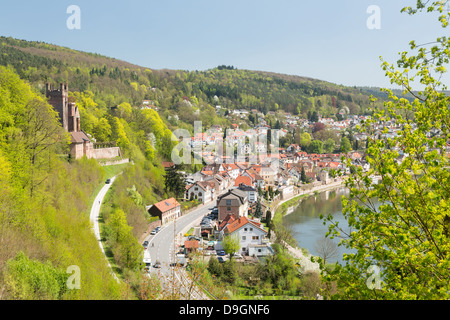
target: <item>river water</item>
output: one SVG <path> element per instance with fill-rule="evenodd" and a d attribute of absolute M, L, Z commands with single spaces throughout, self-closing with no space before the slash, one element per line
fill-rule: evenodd
<path fill-rule="evenodd" d="M 318 241 L 324 238 L 329 226 L 329 222 L 323 226 L 323 220 L 320 219 L 320 213 L 324 216 L 332 213 L 334 221 L 339 221 L 339 226 L 348 231 L 348 225 L 342 213 L 342 205 L 341 200 L 342 196 L 348 197 L 350 191 L 346 188 L 339 188 L 334 190 L 322 192 L 317 195 L 312 195 L 307 198 L 302 200 L 299 204 L 295 205 L 288 209 L 288 212 L 292 212 L 283 217 L 283 225 L 289 228 L 293 236 L 297 241 L 300 247 L 308 250 L 311 255 L 318 256 L 322 256 L 316 249 Z M 339 261 L 343 265 L 342 254 L 353 252 L 340 245 L 336 257 L 331 257 L 326 261 L 331 262 Z M 338 244 L 340 239 L 337 238 L 330 240 Z"/>

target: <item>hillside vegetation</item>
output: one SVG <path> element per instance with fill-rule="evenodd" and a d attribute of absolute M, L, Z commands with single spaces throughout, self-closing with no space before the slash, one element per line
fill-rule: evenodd
<path fill-rule="evenodd" d="M 23 80 L 27 80 L 44 93 L 45 83 L 50 82 L 56 83 L 67 82 L 71 91 L 88 93 L 93 99 L 99 109 L 107 110 L 123 103 L 138 106 L 145 100 L 151 100 L 170 129 L 181 127 L 191 130 L 195 120 L 202 120 L 205 127 L 215 124 L 225 126 L 231 124 L 220 114 L 215 114 L 215 105 L 221 105 L 223 111 L 235 109 L 256 109 L 263 112 L 282 110 L 306 118 L 309 112 L 317 111 L 324 117 L 334 116 L 343 106 L 348 107 L 351 114 L 366 114 L 371 104 L 368 93 L 360 88 L 352 88 L 304 77 L 256 71 L 240 70 L 233 67 L 221 66 L 207 71 L 154 70 L 96 54 L 80 52 L 67 48 L 39 42 L 32 42 L 10 38 L 0 37 L 0 65 L 12 65 Z M 88 118 L 84 111 L 81 117 Z M 88 125 L 84 118 L 83 125 Z"/>
<path fill-rule="evenodd" d="M 256 109 L 264 113 L 271 111 L 282 111 L 306 117 L 315 111 L 325 117 L 334 116 L 344 105 L 353 114 L 366 114 L 371 103 L 368 95 L 360 89 L 344 87 L 313 79 L 272 73 L 243 70 L 221 66 L 207 71 L 153 70 L 96 54 L 86 53 L 40 42 L 30 42 L 0 36 L 0 173 L 0 299 L 112 299 L 156 296 L 154 280 L 143 279 L 140 275 L 142 252 L 138 241 L 151 219 L 145 210 L 145 206 L 175 195 L 165 184 L 163 161 L 170 161 L 171 150 L 177 142 L 172 141 L 172 130 L 184 127 L 192 132 L 194 121 L 201 120 L 205 129 L 212 125 L 230 126 L 232 121 L 223 115 L 232 109 Z M 98 142 L 114 142 L 120 147 L 123 155 L 134 162 L 116 180 L 104 211 L 104 237 L 119 269 L 119 276 L 126 282 L 117 283 L 111 275 L 91 230 L 89 219 L 90 202 L 93 194 L 104 181 L 106 171 L 93 160 L 70 160 L 65 157 L 70 139 L 60 126 L 56 113 L 45 99 L 45 86 L 46 82 L 55 83 L 68 82 L 70 93 L 69 98 L 77 103 L 80 111 L 82 129 Z M 68 290 L 66 285 L 69 275 L 66 271 L 70 265 L 80 266 L 82 290 Z M 143 100 L 148 100 L 153 108 L 141 108 Z M 197 169 L 186 166 L 182 170 L 191 171 Z M 216 105 L 223 107 L 216 114 Z"/>
<path fill-rule="evenodd" d="M 103 181 L 104 171 L 94 160 L 83 159 L 71 164 L 59 159 L 58 153 L 67 146 L 67 139 L 52 108 L 48 104 L 11 70 L 0 67 L 0 235 L 1 242 L 0 251 L 0 299 L 116 299 L 120 297 L 122 289 L 110 274 L 90 227 L 89 216 L 89 199 L 94 189 Z M 73 264 L 80 268 L 82 290 L 67 290 L 66 282 L 70 274 L 65 271 Z"/>

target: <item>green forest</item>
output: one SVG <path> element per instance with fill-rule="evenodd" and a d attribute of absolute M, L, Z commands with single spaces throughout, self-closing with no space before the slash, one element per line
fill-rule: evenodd
<path fill-rule="evenodd" d="M 85 94 L 95 102 L 95 107 L 87 101 L 82 112 L 82 121 L 85 131 L 92 133 L 91 129 L 104 123 L 105 113 L 121 104 L 122 112 L 127 113 L 130 105 L 134 108 L 140 106 L 143 100 L 149 100 L 158 110 L 169 129 L 184 128 L 193 131 L 193 121 L 201 120 L 205 128 L 213 124 L 228 127 L 231 123 L 223 116 L 225 112 L 235 109 L 257 109 L 265 114 L 269 111 L 283 111 L 306 118 L 315 111 L 326 117 L 335 116 L 341 108 L 347 107 L 352 115 L 367 114 L 371 105 L 370 94 L 375 92 L 374 88 L 370 88 L 370 93 L 363 88 L 347 87 L 309 78 L 258 71 L 241 70 L 231 66 L 221 66 L 205 71 L 163 70 L 154 70 L 96 54 L 82 52 L 41 42 L 33 42 L 4 37 L 0 37 L 0 65 L 12 66 L 23 80 L 27 80 L 43 94 L 46 82 L 58 83 L 67 82 L 71 91 Z M 220 105 L 222 113 L 216 114 L 215 105 Z M 106 139 L 111 138 L 106 134 L 98 139 Z M 78 96 L 77 102 L 84 101 L 82 97 Z M 379 92 L 378 96 L 384 95 Z"/>

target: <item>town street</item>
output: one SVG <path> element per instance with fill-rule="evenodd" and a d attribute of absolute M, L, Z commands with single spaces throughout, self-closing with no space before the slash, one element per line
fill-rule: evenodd
<path fill-rule="evenodd" d="M 205 204 L 201 205 L 187 214 L 162 226 L 160 231 L 155 235 L 151 235 L 146 238 L 149 242 L 147 250 L 150 254 L 151 262 L 150 272 L 158 275 L 158 278 L 164 282 L 165 286 L 174 284 L 179 287 L 185 285 L 189 285 L 186 280 L 181 281 L 187 277 L 183 268 L 175 268 L 172 264 L 176 262 L 175 255 L 179 250 L 181 245 L 184 244 L 184 234 L 193 226 L 200 223 L 203 216 L 209 213 L 211 209 L 215 206 L 215 200 Z M 196 296 L 201 299 L 206 299 L 202 293 L 196 293 L 194 297 L 192 293 L 191 299 L 195 299 Z M 154 265 L 158 261 L 160 264 L 161 268 L 155 268 Z M 186 294 L 187 288 L 179 290 Z"/>

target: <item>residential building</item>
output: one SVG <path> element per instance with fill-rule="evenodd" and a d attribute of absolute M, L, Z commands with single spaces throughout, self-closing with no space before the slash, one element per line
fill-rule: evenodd
<path fill-rule="evenodd" d="M 162 226 L 163 225 L 181 216 L 181 205 L 177 202 L 175 198 L 170 198 L 156 203 L 149 208 L 148 211 L 152 216 L 158 216 L 161 221 Z"/>
<path fill-rule="evenodd" d="M 219 213 L 218 220 L 221 221 L 225 219 L 229 215 L 234 215 L 237 217 L 244 216 L 248 216 L 248 200 L 246 192 L 238 189 L 231 189 L 226 193 L 218 198 L 217 202 L 217 206 Z"/>
<path fill-rule="evenodd" d="M 248 219 L 247 217 L 240 217 L 236 219 L 230 219 L 226 225 L 219 231 L 219 239 L 223 239 L 224 236 L 237 236 L 239 240 L 240 244 L 240 250 L 237 252 L 243 255 L 251 255 L 255 254 L 257 256 L 267 255 L 270 250 L 264 250 L 269 245 L 265 239 L 267 233 L 262 226 L 260 222 Z"/>
<path fill-rule="evenodd" d="M 275 183 L 275 179 L 276 173 L 275 169 L 274 171 L 271 166 L 262 166 L 259 175 L 264 179 L 265 185 L 274 185 Z"/>
<path fill-rule="evenodd" d="M 250 185 L 248 185 L 241 183 L 238 187 L 239 190 L 246 192 L 249 203 L 252 203 L 257 201 L 258 197 L 258 190 Z"/>
<path fill-rule="evenodd" d="M 193 184 L 186 187 L 185 199 L 191 200 L 192 199 L 196 199 L 200 202 L 207 203 L 215 199 L 216 186 L 214 181 L 211 179 L 206 181 L 198 181 Z"/>

